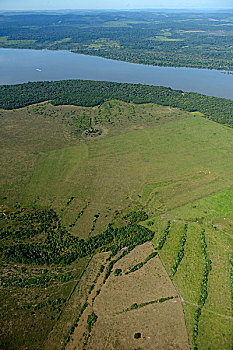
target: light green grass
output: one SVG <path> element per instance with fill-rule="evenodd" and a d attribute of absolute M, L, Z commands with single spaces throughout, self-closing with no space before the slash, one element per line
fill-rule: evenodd
<path fill-rule="evenodd" d="M 34 172 L 25 192 L 25 199 L 29 203 L 40 197 L 40 205 L 51 205 L 55 208 L 60 208 L 67 199 L 72 196 L 90 201 L 89 212 L 86 223 L 89 230 L 90 220 L 98 212 L 105 211 L 107 206 L 113 210 L 123 210 L 127 205 L 143 205 L 153 215 L 158 213 L 157 209 L 168 210 L 181 206 L 230 186 L 233 169 L 233 160 L 229 159 L 229 153 L 233 146 L 233 131 L 227 128 L 199 117 L 193 117 L 119 135 L 98 140 L 81 145 L 48 152 L 39 156 Z M 172 214 L 179 216 L 175 210 Z"/>
<path fill-rule="evenodd" d="M 233 145 L 233 130 L 205 119 L 196 113 L 192 114 L 167 107 L 159 107 L 151 104 L 138 106 L 114 101 L 109 101 L 95 108 L 63 107 L 54 107 L 48 104 L 29 107 L 18 111 L 1 111 L 2 117 L 0 123 L 2 132 L 0 137 L 2 168 L 2 196 L 19 199 L 23 205 L 54 208 L 61 216 L 66 227 L 75 222 L 70 232 L 83 238 L 89 235 L 96 214 L 100 212 L 95 228 L 94 234 L 102 231 L 108 223 L 116 220 L 119 225 L 122 216 L 135 208 L 143 208 L 149 215 L 149 219 L 143 223 L 155 232 L 154 246 L 163 233 L 168 221 L 171 220 L 171 229 L 160 255 L 169 274 L 178 252 L 180 239 L 183 233 L 184 223 L 188 223 L 187 239 L 184 249 L 184 256 L 173 279 L 179 294 L 184 300 L 184 309 L 189 336 L 192 336 L 194 311 L 198 301 L 202 277 L 203 259 L 201 252 L 200 233 L 204 226 L 206 230 L 207 250 L 212 263 L 212 270 L 209 275 L 208 296 L 200 318 L 198 341 L 200 349 L 207 349 L 212 340 L 219 348 L 228 346 L 231 332 L 229 318 L 224 318 L 218 330 L 219 321 L 214 312 L 230 318 L 231 309 L 228 255 L 232 251 L 233 161 L 231 156 Z M 79 125 L 82 130 L 87 126 L 90 118 L 103 130 L 103 135 L 95 139 L 85 139 L 80 131 L 75 137 L 72 133 Z M 84 211 L 76 223 L 75 220 L 84 207 Z M 116 211 L 120 212 L 120 218 L 116 219 Z M 73 196 L 74 198 L 68 206 L 67 201 Z"/>
<path fill-rule="evenodd" d="M 199 327 L 200 329 L 197 341 L 200 349 L 206 349 L 209 347 L 212 349 L 232 349 L 232 327 L 233 321 L 231 309 L 231 300 L 230 277 L 228 264 L 229 254 L 232 250 L 233 244 L 233 236 L 230 237 L 229 232 L 219 225 L 222 228 L 216 229 L 210 228 L 206 230 L 208 253 L 212 263 L 212 269 L 209 276 L 208 289 L 208 297 L 201 316 Z M 217 328 L 219 332 L 215 332 Z M 207 338 L 206 334 L 210 335 Z"/>
<path fill-rule="evenodd" d="M 170 276 L 172 276 L 172 273 L 171 269 L 174 263 L 178 253 L 180 245 L 180 240 L 184 232 L 184 223 L 182 222 L 172 222 L 171 225 L 168 237 L 161 251 L 160 250 L 160 255 L 162 259 L 166 266 L 166 268 Z"/>
<path fill-rule="evenodd" d="M 54 42 L 53 44 L 62 43 L 70 42 L 72 40 L 70 39 L 72 38 L 68 37 L 63 39 L 55 41 Z"/>
<path fill-rule="evenodd" d="M 101 26 L 106 27 L 129 27 L 133 24 L 140 24 L 147 23 L 147 21 L 137 21 L 123 20 L 121 21 L 108 21 L 106 22 Z"/>
<path fill-rule="evenodd" d="M 4 43 L 6 45 L 10 46 L 16 44 L 21 44 L 23 45 L 32 44 L 36 42 L 36 40 L 8 40 L 8 37 L 6 36 L 1 36 L 0 39 L 0 43 Z"/>
<path fill-rule="evenodd" d="M 202 273 L 203 261 L 201 253 L 201 247 L 200 234 L 201 228 L 196 224 L 189 224 L 187 235 L 187 239 L 184 250 L 184 257 L 181 262 L 178 269 L 176 274 L 174 277 L 174 281 L 180 293 L 184 300 L 190 303 L 197 304 L 199 295 L 201 279 L 202 279 Z"/>
<path fill-rule="evenodd" d="M 102 105 L 92 108 L 72 106 L 52 106 L 48 103 L 43 103 L 12 111 L 1 111 L 0 126 L 1 130 L 0 141 L 1 150 L 0 154 L 2 167 L 1 186 L 1 198 L 7 197 L 4 203 L 11 205 L 17 201 L 30 205 L 53 206 L 63 217 L 66 226 L 71 225 L 86 202 L 92 199 L 92 203 L 72 231 L 74 233 L 80 232 L 85 236 L 92 226 L 92 221 L 96 213 L 102 211 L 96 225 L 95 232 L 100 232 L 113 217 L 115 209 L 121 209 L 129 204 L 138 205 L 138 198 L 135 190 L 140 184 L 143 174 L 138 179 L 137 172 L 137 165 L 131 157 L 132 171 L 127 169 L 128 158 L 135 155 L 128 155 L 124 145 L 126 139 L 129 145 L 133 139 L 132 150 L 135 143 L 133 133 L 138 129 L 144 129 L 154 125 L 160 125 L 184 118 L 191 117 L 189 113 L 166 107 L 157 106 L 152 104 L 140 105 L 135 105 L 117 101 L 108 101 Z M 94 123 L 104 131 L 98 140 L 88 140 L 81 135 L 88 126 L 91 117 Z M 78 158 L 83 147 L 87 148 L 89 154 L 87 158 L 82 160 L 82 165 L 79 169 Z M 24 193 L 25 184 L 29 184 L 31 175 L 36 189 L 35 193 L 27 190 L 27 198 Z M 76 200 L 62 214 L 61 211 L 69 198 L 74 195 Z M 99 155 L 95 158 L 95 149 L 106 152 L 106 156 Z M 118 182 L 112 186 L 113 177 L 117 176 Z M 127 178 L 127 183 L 122 184 L 122 175 Z M 114 160 L 120 163 L 113 165 Z M 125 137 L 119 134 L 128 134 Z M 134 177 L 136 182 L 131 183 Z M 69 145 L 77 145 L 73 148 Z M 119 135 L 115 138 L 109 137 Z M 118 141 L 123 143 L 118 145 Z M 105 182 L 107 186 L 105 191 Z"/>
<path fill-rule="evenodd" d="M 203 260 L 201 252 L 201 241 L 200 236 L 201 228 L 196 224 L 189 224 L 187 235 L 187 240 L 184 249 L 184 256 L 173 279 L 179 293 L 183 300 L 186 320 L 187 332 L 188 330 L 190 344 L 192 344 L 192 336 L 194 324 L 194 313 L 197 306 L 199 297 L 202 278 Z"/>
<path fill-rule="evenodd" d="M 190 113 L 197 116 L 203 116 L 203 113 L 202 113 L 198 111 L 195 111 L 193 112 Z"/>
<path fill-rule="evenodd" d="M 185 318 L 185 322 L 189 339 L 190 348 L 192 349 L 193 348 L 192 343 L 193 325 L 194 323 L 194 317 L 196 308 L 197 307 L 187 303 L 184 303 L 183 306 L 184 314 Z"/>
<path fill-rule="evenodd" d="M 199 334 L 197 344 L 198 342 L 198 349 L 202 350 L 209 349 L 217 350 L 221 349 L 232 350 L 232 319 L 225 319 L 222 317 L 213 313 L 210 313 L 203 310 L 203 314 L 200 321 L 199 328 Z"/>
<path fill-rule="evenodd" d="M 164 35 L 165 36 L 157 36 L 150 38 L 150 40 L 163 41 L 170 42 L 168 41 L 173 42 L 182 41 L 185 39 L 174 38 L 170 38 Z"/>
<path fill-rule="evenodd" d="M 194 220 L 202 217 L 208 220 L 219 217 L 225 218 L 232 218 L 233 193 L 233 188 L 230 188 L 223 191 L 218 192 L 200 199 L 177 209 L 172 210 L 170 213 L 173 215 L 183 216 L 181 217 L 188 220 Z M 221 223 L 224 223 L 223 219 Z M 229 228 L 231 232 L 233 231 Z"/>
<path fill-rule="evenodd" d="M 0 42 L 6 42 L 7 40 L 7 36 L 1 36 L 0 38 Z"/>

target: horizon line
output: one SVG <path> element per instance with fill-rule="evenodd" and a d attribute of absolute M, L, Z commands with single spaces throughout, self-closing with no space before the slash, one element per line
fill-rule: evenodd
<path fill-rule="evenodd" d="M 16 11 L 17 12 L 36 11 L 59 11 L 84 10 L 88 11 L 105 10 L 115 10 L 113 11 L 122 10 L 130 11 L 133 10 L 233 10 L 233 6 L 232 8 L 226 7 L 220 7 L 200 8 L 193 8 L 189 7 L 191 8 L 66 8 L 46 9 L 0 9 L 0 12 L 5 11 L 12 12 Z"/>

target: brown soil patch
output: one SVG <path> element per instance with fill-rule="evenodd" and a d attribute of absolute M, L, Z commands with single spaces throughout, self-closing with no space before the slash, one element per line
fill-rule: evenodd
<path fill-rule="evenodd" d="M 149 242 L 135 248 L 132 252 L 121 259 L 114 265 L 112 273 L 105 284 L 99 283 L 103 276 L 100 276 L 96 286 L 101 287 L 101 292 L 95 299 L 93 305 L 88 299 L 89 305 L 73 335 L 73 340 L 68 344 L 67 349 L 82 349 L 83 333 L 87 332 L 87 316 L 93 311 L 98 317 L 97 321 L 91 332 L 86 349 L 96 350 L 111 349 L 154 349 L 189 349 L 188 339 L 181 302 L 177 297 L 177 293 L 158 256 L 147 262 L 142 268 L 132 273 L 125 275 L 125 272 L 137 264 L 144 261 L 147 256 L 154 251 L 152 244 Z M 175 298 L 161 303 L 150 304 L 135 310 L 124 311 L 135 303 L 139 304 L 172 296 Z M 122 276 L 115 276 L 113 272 L 117 268 L 122 269 Z M 134 334 L 138 332 L 142 334 L 140 339 L 135 339 Z"/>
<path fill-rule="evenodd" d="M 64 338 L 68 335 L 73 324 L 79 313 L 81 307 L 85 301 L 85 299 L 88 295 L 88 291 L 94 280 L 99 270 L 100 265 L 104 263 L 109 254 L 107 253 L 101 253 L 94 256 L 91 261 L 86 271 L 82 277 L 73 294 L 63 312 L 59 320 L 55 325 L 52 331 L 49 335 L 48 339 L 45 345 L 45 349 L 52 350 L 56 350 L 61 349 L 64 343 Z"/>
<path fill-rule="evenodd" d="M 105 316 L 100 316 L 97 321 L 95 328 L 93 329 L 92 336 L 89 343 L 88 349 L 98 350 L 109 349 L 119 350 L 140 349 L 162 349 L 166 350 L 171 349 L 189 349 L 187 336 L 183 318 L 183 312 L 179 300 L 173 300 L 158 304 L 149 305 L 138 310 L 133 310 L 119 315 Z M 141 333 L 141 339 L 134 339 L 134 335 L 137 331 Z"/>

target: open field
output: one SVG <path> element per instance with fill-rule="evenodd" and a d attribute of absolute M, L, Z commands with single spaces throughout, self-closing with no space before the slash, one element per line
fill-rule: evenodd
<path fill-rule="evenodd" d="M 161 125 L 188 117 L 189 113 L 167 107 L 159 106 L 155 108 L 153 104 L 143 105 L 137 105 L 114 101 L 109 101 L 98 107 L 89 108 L 72 106 L 62 106 L 56 107 L 46 103 L 11 111 L 1 111 L 1 154 L 2 172 L 1 197 L 8 197 L 2 202 L 10 205 L 16 201 L 31 205 L 53 206 L 62 215 L 65 225 L 72 225 L 72 232 L 77 232 L 77 225 L 88 233 L 92 228 L 94 216 L 100 211 L 102 212 L 95 225 L 98 231 L 103 228 L 106 223 L 110 222 L 114 214 L 114 210 L 123 208 L 118 206 L 113 209 L 110 200 L 101 198 L 111 194 L 109 188 L 103 191 L 98 181 L 103 182 L 109 176 L 108 182 L 111 187 L 111 174 L 107 175 L 106 171 L 113 171 L 112 164 L 107 162 L 119 159 L 123 156 L 121 163 L 126 161 L 126 143 L 130 144 L 133 137 L 132 131 L 143 129 L 153 125 Z M 47 183 L 45 177 L 40 184 L 35 185 L 40 193 L 32 192 L 33 182 L 25 193 L 25 187 L 29 183 L 33 173 L 39 171 L 44 178 L 41 172 L 46 171 L 47 161 L 50 171 L 47 175 L 52 183 Z M 97 138 L 93 137 L 93 142 L 83 142 L 92 140 L 82 136 L 84 131 L 89 127 L 90 118 L 94 125 L 100 125 L 104 133 Z M 86 179 L 86 171 L 88 171 L 91 189 L 87 183 L 78 186 L 82 193 L 72 185 Z M 125 139 L 121 145 L 115 146 L 117 138 L 108 137 L 129 132 L 129 137 L 122 136 L 121 142 Z M 99 165 L 99 155 L 94 152 L 101 152 L 107 146 L 107 155 L 100 157 L 103 163 Z M 125 199 L 128 191 L 122 187 L 121 194 L 129 205 L 130 200 Z M 117 186 L 111 193 L 116 192 L 116 200 L 120 199 Z M 67 207 L 66 202 L 73 196 L 72 202 Z M 120 169 L 118 169 L 118 181 L 121 181 Z M 76 224 L 76 220 L 82 210 L 83 213 Z M 78 158 L 82 168 L 78 170 Z M 99 197 L 98 203 L 94 204 L 97 196 Z M 77 179 L 75 173 L 76 169 L 79 174 Z M 87 157 L 91 160 L 85 165 Z M 96 140 L 104 142 L 100 145 Z M 62 167 L 62 175 L 58 167 Z M 53 181 L 50 175 L 53 171 Z M 100 174 L 95 176 L 96 170 Z M 37 165 L 35 170 L 35 163 L 42 165 Z M 11 139 L 14 134 L 14 141 Z M 125 187 L 129 186 L 126 182 Z M 72 178 L 71 184 L 69 178 Z M 135 146 L 132 144 L 131 149 Z"/>
<path fill-rule="evenodd" d="M 188 349 L 189 347 L 181 303 L 176 294 L 176 291 L 158 257 L 151 259 L 147 264 L 137 271 L 127 275 L 125 273 L 134 265 L 144 260 L 150 254 L 154 251 L 153 247 L 151 243 L 147 243 L 137 247 L 132 252 L 121 259 L 114 265 L 114 269 L 122 269 L 122 276 L 116 276 L 112 273 L 105 285 L 101 287 L 101 292 L 96 298 L 92 306 L 94 312 L 98 317 L 90 339 L 87 344 L 87 349 L 101 349 L 105 348 L 124 349 L 133 349 L 136 347 L 148 349 L 160 348 L 158 349 L 177 348 Z M 82 349 L 82 342 L 78 341 L 80 332 L 79 325 L 73 334 L 73 338 L 67 349 Z M 142 338 L 138 339 L 133 338 L 135 333 L 140 333 Z M 171 300 L 165 300 L 170 296 Z M 133 307 L 133 305 L 138 305 L 138 307 Z"/>
<path fill-rule="evenodd" d="M 0 291 L 1 307 L 1 338 L 0 345 L 1 349 L 39 349 L 44 348 L 45 343 L 50 332 L 57 320 L 63 314 L 74 286 L 79 280 L 80 275 L 88 261 L 86 258 L 81 261 L 68 267 L 50 267 L 42 266 L 35 268 L 33 266 L 10 264 L 1 264 L 1 280 L 5 281 L 5 285 L 1 285 Z M 61 337 L 56 337 L 58 343 Z M 70 319 L 72 318 L 72 313 L 69 313 Z M 45 276 L 49 280 L 46 282 Z"/>
<path fill-rule="evenodd" d="M 53 106 L 48 102 L 12 111 L 1 110 L 0 127 L 1 162 L 2 166 L 1 189 L 1 231 L 7 225 L 9 231 L 1 233 L 1 274 L 2 282 L 0 290 L 4 302 L 2 308 L 3 347 L 11 349 L 43 349 L 73 349 L 81 344 L 88 349 L 100 349 L 111 346 L 115 349 L 153 348 L 155 344 L 162 349 L 172 348 L 183 349 L 196 346 L 200 349 L 232 349 L 232 303 L 229 256 L 232 252 L 233 219 L 232 214 L 232 184 L 233 161 L 230 156 L 233 145 L 233 130 L 203 118 L 197 113 L 193 114 L 175 109 L 148 104 L 137 105 L 116 101 L 108 101 L 97 107 Z M 22 243 L 39 244 L 47 230 L 33 236 L 33 231 L 25 238 L 18 233 L 25 228 L 20 221 L 21 216 L 40 212 L 40 208 L 55 209 L 61 223 L 56 217 L 52 223 L 55 235 L 62 224 L 67 233 L 64 239 L 90 238 L 102 233 L 110 222 L 115 229 L 136 223 L 153 231 L 152 240 L 129 251 L 123 245 L 123 255 L 104 252 L 111 245 L 98 247 L 104 250 L 94 256 L 90 254 L 70 264 L 51 264 L 39 266 L 7 262 L 2 247 L 16 246 Z M 101 135 L 84 134 L 96 128 L 102 131 Z M 17 226 L 13 226 L 9 218 L 16 219 L 17 207 L 19 212 Z M 48 274 L 48 283 L 44 284 L 44 274 Z M 141 333 L 141 337 L 134 339 L 134 333 Z M 159 253 L 147 260 L 152 252 Z M 61 243 L 57 243 L 57 251 L 61 250 Z M 17 227 L 18 236 L 13 235 Z"/>
<path fill-rule="evenodd" d="M 172 223 L 169 230 L 169 233 L 160 252 L 160 256 L 176 287 L 183 302 L 187 328 L 190 340 L 192 340 L 193 335 L 195 312 L 199 304 L 200 287 L 202 282 L 203 274 L 203 255 L 201 245 L 201 232 L 205 227 L 205 232 L 208 254 L 211 261 L 211 269 L 209 273 L 208 284 L 208 293 L 206 301 L 202 309 L 197 340 L 198 349 L 231 349 L 232 345 L 232 323 L 231 294 L 229 264 L 229 255 L 232 251 L 233 242 L 232 233 L 232 218 L 214 218 L 209 222 L 203 222 L 198 218 L 182 220 L 178 209 L 174 211 L 177 215 L 174 216 L 172 211 L 167 214 Z M 174 277 L 172 268 L 179 251 L 179 241 L 184 229 L 184 221 L 188 225 L 187 238 L 184 245 L 184 254 L 179 264 Z M 160 229 L 154 244 L 156 245 L 160 237 L 164 235 L 164 226 Z M 168 219 L 163 219 L 166 223 Z"/>
<path fill-rule="evenodd" d="M 107 253 L 98 254 L 91 259 L 85 271 L 65 308 L 59 319 L 55 324 L 52 330 L 49 334 L 44 346 L 45 349 L 50 350 L 54 349 L 55 350 L 63 348 L 65 346 L 67 337 L 69 334 L 71 329 L 74 325 L 76 321 L 77 316 L 88 295 L 90 288 L 93 283 L 100 268 L 101 264 L 104 264 L 106 259 L 109 254 Z"/>
<path fill-rule="evenodd" d="M 150 215 L 159 214 L 230 187 L 233 164 L 229 158 L 229 154 L 233 144 L 232 131 L 227 128 L 197 117 L 192 117 L 112 137 L 108 137 L 98 141 L 64 148 L 44 153 L 38 156 L 33 174 L 23 193 L 25 204 L 35 203 L 41 206 L 48 205 L 58 210 L 63 207 L 69 198 L 74 197 L 79 203 L 66 209 L 66 215 L 67 223 L 72 224 L 68 219 L 68 210 L 76 210 L 73 219 L 89 203 L 82 216 L 73 227 L 73 232 L 85 237 L 91 232 L 92 222 L 97 214 L 96 230 L 100 230 L 114 218 L 117 210 L 121 211 L 129 206 L 133 208 L 143 206 Z"/>

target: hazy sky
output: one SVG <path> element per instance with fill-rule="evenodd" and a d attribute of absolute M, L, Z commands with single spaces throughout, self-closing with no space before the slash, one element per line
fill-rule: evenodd
<path fill-rule="evenodd" d="M 48 10 L 61 9 L 118 9 L 161 8 L 229 8 L 233 8 L 233 0 L 0 0 L 0 10 L 40 10 L 44 9 Z"/>

